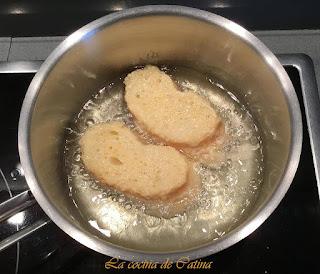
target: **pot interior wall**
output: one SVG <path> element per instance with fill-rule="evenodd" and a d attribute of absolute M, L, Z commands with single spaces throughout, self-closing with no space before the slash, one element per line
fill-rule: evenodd
<path fill-rule="evenodd" d="M 286 99 L 283 94 L 280 82 L 273 72 L 270 64 L 259 55 L 255 49 L 233 34 L 218 26 L 192 18 L 173 16 L 155 15 L 136 18 L 132 18 L 101 27 L 97 32 L 90 33 L 65 53 L 55 64 L 42 84 L 32 114 L 30 137 L 32 158 L 38 180 L 49 201 L 68 219 L 88 234 L 94 233 L 82 219 L 69 197 L 67 181 L 63 171 L 63 146 L 65 129 L 90 96 L 116 75 L 134 65 L 151 63 L 156 64 L 183 64 L 213 75 L 229 86 L 239 99 L 248 107 L 261 130 L 263 135 L 265 173 L 263 186 L 256 204 L 247 218 L 253 218 L 258 209 L 268 200 L 279 183 L 287 161 L 290 144 L 291 126 L 290 117 Z M 242 30 L 233 25 L 239 36 L 243 35 Z"/>

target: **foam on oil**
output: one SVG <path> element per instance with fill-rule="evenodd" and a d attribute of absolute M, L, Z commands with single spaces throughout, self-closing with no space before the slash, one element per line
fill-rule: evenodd
<path fill-rule="evenodd" d="M 201 191 L 186 212 L 171 218 L 159 218 L 149 214 L 148 205 L 136 199 L 131 198 L 115 190 L 102 185 L 87 173 L 81 159 L 79 140 L 87 128 L 97 123 L 121 120 L 148 142 L 154 142 L 136 127 L 123 99 L 124 95 L 123 76 L 107 85 L 97 93 L 83 107 L 67 130 L 65 146 L 65 165 L 71 197 L 85 220 L 106 237 L 109 242 L 130 248 L 153 251 L 171 251 L 191 248 L 219 238 L 236 226 L 255 201 L 263 176 L 263 164 L 262 143 L 257 126 L 247 110 L 235 96 L 212 78 L 187 68 L 181 67 L 170 68 L 162 67 L 164 71 L 173 77 L 182 90 L 190 90 L 206 98 L 224 121 L 228 141 L 224 144 L 220 152 L 224 154 L 223 162 L 210 166 L 197 163 L 195 168 L 202 181 Z"/>

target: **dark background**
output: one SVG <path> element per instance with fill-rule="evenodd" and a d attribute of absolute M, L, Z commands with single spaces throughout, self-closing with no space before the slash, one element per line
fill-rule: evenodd
<path fill-rule="evenodd" d="M 238 23 L 250 30 L 309 29 L 320 29 L 320 1 L 297 1 L 231 0 L 209 1 L 194 0 L 158 1 L 135 0 L 112 1 L 108 0 L 88 1 L 81 0 L 49 1 L 14 1 L 0 0 L 0 36 L 48 36 L 67 35 L 89 22 L 100 17 L 121 9 L 151 4 L 175 4 L 195 7 L 221 15 Z M 319 263 L 320 233 L 320 207 L 305 117 L 303 114 L 304 130 L 304 141 L 300 164 L 294 181 L 288 192 L 276 210 L 261 227 L 244 240 L 223 251 L 203 259 L 207 261 L 213 261 L 212 273 L 226 274 L 257 273 L 266 274 L 273 273 L 298 273 L 309 274 L 320 273 Z M 53 273 L 59 274 L 106 273 L 112 271 L 104 269 L 104 264 L 109 258 L 82 246 L 58 229 L 53 223 L 43 229 L 42 233 L 35 234 L 21 241 L 20 273 L 30 273 L 34 274 Z M 12 111 L 9 118 L 16 119 L 16 126 L 23 95 L 33 75 L 23 76 L 22 80 L 17 81 L 16 75 L 12 76 L 1 76 L 2 90 L 8 89 L 1 101 L 4 107 L 1 126 L 10 131 L 11 140 L 15 140 L 16 128 L 12 128 L 11 123 L 5 121 L 8 116 L 7 107 Z M 286 68 L 295 86 L 302 107 L 303 106 L 298 72 L 292 68 Z M 5 257 L 0 257 L 0 273 L 7 273 L 6 268 L 10 263 Z M 12 148 L 4 138 L 6 146 L 5 151 L 15 149 L 16 143 Z M 5 86 L 4 82 L 13 84 Z M 113 272 L 123 273 L 124 272 L 115 270 Z M 20 91 L 20 94 L 10 91 Z M 9 162 L 8 157 L 4 161 Z"/>
<path fill-rule="evenodd" d="M 132 7 L 154 4 L 173 4 L 193 7 L 205 10 L 221 15 L 238 23 L 250 30 L 285 29 L 320 29 L 320 1 L 316 0 L 295 1 L 293 0 L 222 0 L 175 0 L 171 1 L 157 0 L 102 0 L 92 1 L 84 0 L 47 1 L 23 0 L 20 1 L 0 0 L 0 36 L 7 36 L 11 37 L 22 36 L 54 36 L 67 35 L 89 22 L 93 20 L 118 10 L 125 9 Z"/>

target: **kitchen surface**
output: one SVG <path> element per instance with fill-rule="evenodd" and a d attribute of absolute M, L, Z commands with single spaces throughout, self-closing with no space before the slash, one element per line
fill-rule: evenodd
<path fill-rule="evenodd" d="M 49 54 L 72 32 L 91 21 L 105 15 L 132 7 L 156 3 L 152 1 L 95 1 L 89 4 L 85 1 L 54 2 L 47 4 L 34 1 L 21 1 L 17 3 L 3 0 L 0 4 L 0 77 L 1 88 L 0 107 L 1 137 L 0 150 L 0 260 L 3 273 L 104 273 L 108 271 L 122 271 L 114 269 L 105 270 L 105 264 L 110 258 L 94 251 L 75 241 L 54 224 L 46 215 L 37 203 L 29 190 L 19 158 L 17 137 L 19 116 L 24 96 L 33 77 Z M 318 273 L 320 269 L 317 259 L 320 245 L 320 184 L 319 180 L 320 164 L 320 116 L 318 112 L 320 108 L 318 84 L 320 80 L 320 32 L 319 5 L 309 1 L 300 2 L 284 1 L 235 1 L 186 1 L 180 0 L 169 3 L 194 7 L 221 15 L 240 24 L 257 36 L 279 59 L 293 83 L 301 107 L 303 127 L 303 144 L 299 166 L 290 188 L 278 207 L 262 225 L 245 239 L 226 249 L 201 260 L 213 262 L 211 273 Z M 14 214 L 6 209 L 9 202 L 14 205 Z M 168 4 L 168 1 L 157 1 L 157 4 Z"/>

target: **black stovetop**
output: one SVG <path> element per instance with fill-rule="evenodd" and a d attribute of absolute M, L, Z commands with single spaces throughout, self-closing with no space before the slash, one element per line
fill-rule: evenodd
<path fill-rule="evenodd" d="M 320 268 L 318 264 L 320 241 L 320 206 L 306 120 L 304 112 L 299 73 L 295 68 L 287 66 L 286 69 L 295 87 L 302 108 L 304 129 L 302 153 L 299 167 L 291 187 L 279 206 L 263 225 L 242 241 L 227 249 L 202 260 L 213 261 L 212 273 L 320 273 Z M 105 270 L 104 265 L 109 258 L 93 251 L 81 245 L 62 232 L 55 224 L 51 222 L 30 236 L 0 253 L 1 273 L 72 273 L 104 273 L 111 270 Z M 0 203 L 28 188 L 20 169 L 17 145 L 17 129 L 20 109 L 24 95 L 34 74 L 0 74 L 1 91 L 0 96 L 0 123 L 1 127 L 0 154 L 0 167 L 6 180 L 0 175 Z M 0 224 L 0 240 L 4 238 L 11 233 L 28 225 L 44 215 L 43 211 L 42 211 L 37 204 L 26 210 L 16 219 L 10 219 L 4 223 Z M 11 194 L 7 190 L 6 182 L 10 188 Z"/>
<path fill-rule="evenodd" d="M 0 37 L 43 36 L 64 36 L 68 35 L 82 26 L 98 18 L 116 11 L 146 5 L 162 5 L 166 4 L 187 6 L 209 11 L 227 18 L 238 23 L 249 30 L 309 29 L 320 29 L 320 18 L 319 14 L 320 2 L 313 0 L 296 1 L 288 0 L 180 0 L 111 0 L 107 1 L 103 0 L 88 1 L 84 0 L 72 0 L 64 1 L 60 0 L 50 1 L 26 0 L 15 1 L 9 0 L 2 0 L 0 3 Z"/>

